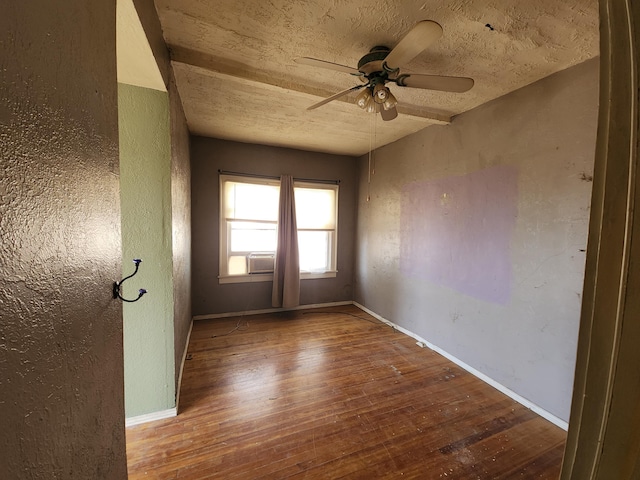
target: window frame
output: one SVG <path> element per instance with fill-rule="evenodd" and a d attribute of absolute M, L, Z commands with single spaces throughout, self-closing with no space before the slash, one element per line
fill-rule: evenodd
<path fill-rule="evenodd" d="M 231 181 L 240 183 L 275 186 L 280 187 L 279 179 L 268 177 L 227 174 L 220 173 L 219 178 L 219 208 L 218 212 L 219 220 L 219 264 L 218 279 L 220 284 L 263 282 L 273 281 L 273 273 L 250 273 L 231 275 L 227 273 L 229 268 L 228 261 L 231 255 L 229 250 L 231 230 L 228 226 L 230 219 L 226 218 L 225 182 Z M 300 271 L 300 280 L 327 278 L 335 278 L 337 274 L 338 227 L 339 195 L 339 187 L 338 183 L 316 182 L 309 180 L 299 181 L 294 179 L 294 188 L 302 188 L 326 190 L 333 190 L 335 197 L 334 213 L 335 227 L 331 229 L 303 228 L 298 228 L 297 232 L 312 231 L 324 231 L 329 232 L 329 255 L 330 269 L 322 272 Z M 251 253 L 276 253 L 274 252 L 234 252 L 233 253 L 247 255 Z"/>

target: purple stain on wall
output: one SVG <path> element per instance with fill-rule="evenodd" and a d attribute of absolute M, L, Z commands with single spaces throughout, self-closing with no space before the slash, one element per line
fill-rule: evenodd
<path fill-rule="evenodd" d="M 465 175 L 448 177 L 432 181 L 416 182 L 405 185 L 402 192 L 400 270 L 406 276 L 427 280 L 453 289 L 461 293 L 487 301 L 504 304 L 509 301 L 511 293 L 512 272 L 510 254 L 510 245 L 517 214 L 517 168 L 510 166 L 497 166 Z"/>

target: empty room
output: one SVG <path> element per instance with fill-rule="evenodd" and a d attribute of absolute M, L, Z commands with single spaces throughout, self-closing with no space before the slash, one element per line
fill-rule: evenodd
<path fill-rule="evenodd" d="M 64 7 L 39 1 L 40 10 L 14 4 L 3 22 L 7 48 L 3 89 L 3 246 L 1 382 L 6 386 L 2 465 L 11 478 L 283 479 L 287 478 L 638 479 L 640 385 L 636 378 L 639 300 L 632 293 L 640 280 L 636 219 L 637 113 L 636 9 L 628 2 L 395 1 L 229 2 L 160 0 L 74 1 Z"/>

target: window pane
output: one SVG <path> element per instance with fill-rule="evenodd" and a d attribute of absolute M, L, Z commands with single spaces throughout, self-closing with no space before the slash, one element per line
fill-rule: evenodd
<path fill-rule="evenodd" d="M 225 194 L 226 218 L 256 220 L 277 221 L 278 214 L 279 186 L 248 183 L 242 183 L 227 181 L 225 184 Z"/>
<path fill-rule="evenodd" d="M 230 235 L 230 252 L 275 252 L 277 243 L 276 230 L 276 225 L 268 223 L 242 222 L 229 222 L 231 230 Z"/>
<path fill-rule="evenodd" d="M 296 214 L 297 226 L 300 229 L 314 228 L 321 229 L 335 229 L 335 219 L 336 207 L 335 205 L 336 193 L 334 189 L 324 189 L 295 187 Z"/>
<path fill-rule="evenodd" d="M 300 265 L 300 271 L 317 272 L 324 272 L 330 270 L 330 232 L 304 231 L 299 231 L 298 234 Z"/>
<path fill-rule="evenodd" d="M 247 273 L 247 267 L 246 256 L 230 256 L 228 260 L 228 273 L 231 275 L 241 275 Z"/>

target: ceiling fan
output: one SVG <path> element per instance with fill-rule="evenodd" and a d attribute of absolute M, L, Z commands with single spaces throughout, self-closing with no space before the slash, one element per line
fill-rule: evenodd
<path fill-rule="evenodd" d="M 364 89 L 357 95 L 355 103 L 361 108 L 372 113 L 379 112 L 383 120 L 388 121 L 397 117 L 397 100 L 385 84 L 391 81 L 400 87 L 408 87 L 460 93 L 468 91 L 475 83 L 472 78 L 406 73 L 400 73 L 400 67 L 411 60 L 442 36 L 442 27 L 434 21 L 424 20 L 416 24 L 399 42 L 393 49 L 383 46 L 374 47 L 358 61 L 358 69 L 317 59 L 306 57 L 295 59 L 297 63 L 348 73 L 358 77 L 363 83 L 337 93 L 307 108 L 307 110 L 312 110 L 354 91 Z"/>

